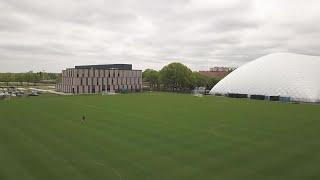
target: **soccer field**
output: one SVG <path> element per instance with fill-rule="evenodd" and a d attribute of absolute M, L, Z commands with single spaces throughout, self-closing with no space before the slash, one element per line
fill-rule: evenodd
<path fill-rule="evenodd" d="M 93 95 L 89 96 L 46 96 L 19 98 L 4 101 L 0 101 L 0 180 L 23 180 L 62 180 L 81 179 L 140 180 L 149 179 L 156 180 L 195 179 L 242 180 L 297 180 L 320 179 L 320 106 L 308 104 L 287 104 L 271 102 L 208 96 L 200 98 L 189 95 L 164 93 L 141 93 L 110 96 Z M 86 122 L 82 124 L 81 119 L 82 115 L 86 115 Z"/>

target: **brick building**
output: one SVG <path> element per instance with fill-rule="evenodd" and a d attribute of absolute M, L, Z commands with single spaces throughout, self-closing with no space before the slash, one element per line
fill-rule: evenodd
<path fill-rule="evenodd" d="M 229 67 L 213 67 L 212 69 L 211 67 L 209 71 L 199 71 L 199 73 L 205 76 L 212 78 L 216 78 L 221 79 L 228 75 L 228 74 L 234 70 L 235 70 L 235 68 Z"/>
<path fill-rule="evenodd" d="M 230 72 L 224 71 L 199 71 L 199 73 L 205 76 L 212 78 L 216 78 L 221 79 L 228 75 Z"/>
<path fill-rule="evenodd" d="M 142 88 L 142 70 L 132 70 L 132 64 L 108 64 L 106 65 L 95 65 L 75 66 L 75 68 L 69 68 L 62 71 L 62 82 L 56 85 L 56 90 L 60 92 L 69 93 L 79 94 L 88 93 L 99 93 L 107 91 L 140 91 Z"/>

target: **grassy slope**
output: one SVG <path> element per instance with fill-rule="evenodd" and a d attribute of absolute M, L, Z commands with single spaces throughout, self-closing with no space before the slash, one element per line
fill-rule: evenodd
<path fill-rule="evenodd" d="M 17 99 L 10 102 L 6 101 L 0 101 L 0 179 L 60 179 L 137 179 L 217 179 L 221 180 L 248 179 L 284 179 L 293 180 L 320 179 L 319 167 L 320 157 L 320 106 L 314 105 L 300 105 L 273 103 L 262 101 L 239 100 L 220 97 L 209 97 L 199 98 L 188 95 L 168 94 L 128 94 L 116 96 L 80 96 L 60 97 L 48 96 Z M 81 124 L 80 120 L 84 113 L 87 117 L 87 124 Z"/>

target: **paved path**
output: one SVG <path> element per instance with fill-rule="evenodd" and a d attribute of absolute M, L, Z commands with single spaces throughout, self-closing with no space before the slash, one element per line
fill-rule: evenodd
<path fill-rule="evenodd" d="M 49 90 L 34 88 L 30 88 L 28 89 L 33 90 L 41 92 L 45 92 L 59 95 L 72 95 L 70 94 L 65 93 L 61 92 L 58 92 L 53 90 Z"/>

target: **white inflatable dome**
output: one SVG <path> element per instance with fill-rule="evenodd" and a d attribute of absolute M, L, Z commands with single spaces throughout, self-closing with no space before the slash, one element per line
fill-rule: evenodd
<path fill-rule="evenodd" d="M 211 89 L 210 94 L 240 94 L 255 95 L 274 96 L 289 97 L 291 101 L 312 102 L 320 102 L 320 57 L 288 53 L 274 53 L 276 54 L 271 54 L 261 57 L 242 66 L 237 69 L 224 78 Z"/>

